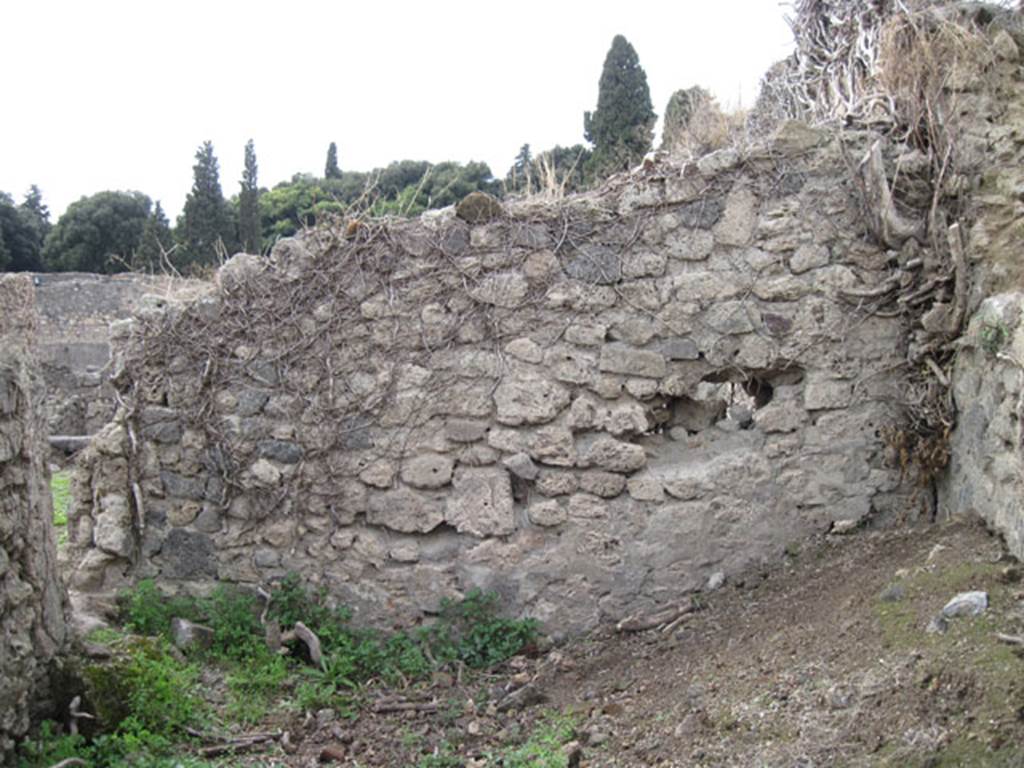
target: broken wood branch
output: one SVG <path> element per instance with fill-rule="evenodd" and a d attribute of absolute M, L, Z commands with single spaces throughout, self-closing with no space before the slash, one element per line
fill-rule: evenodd
<path fill-rule="evenodd" d="M 995 633 L 995 637 L 1001 642 L 1018 646 L 1024 646 L 1024 636 L 1018 636 L 999 633 Z"/>
<path fill-rule="evenodd" d="M 635 615 L 622 620 L 616 626 L 616 632 L 638 632 L 656 628 L 676 622 L 679 618 L 696 610 L 696 607 L 692 601 L 684 605 L 675 606 L 647 615 Z"/>

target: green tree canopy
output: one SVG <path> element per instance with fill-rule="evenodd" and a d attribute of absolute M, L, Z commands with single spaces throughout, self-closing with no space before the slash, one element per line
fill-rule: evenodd
<path fill-rule="evenodd" d="M 8 194 L 0 192 L 0 266 L 0 270 L 15 271 L 39 271 L 43 269 L 41 254 L 42 239 L 48 226 L 48 213 L 46 214 L 47 220 L 40 221 L 32 211 L 24 204 L 17 206 Z"/>
<path fill-rule="evenodd" d="M 557 146 L 539 153 L 535 156 L 531 155 L 528 144 L 522 147 L 507 175 L 504 184 L 507 191 L 526 194 L 544 193 L 556 195 L 580 191 L 586 187 L 585 169 L 592 152 L 581 144 L 568 147 Z"/>
<path fill-rule="evenodd" d="M 103 273 L 114 273 L 127 270 L 140 243 L 145 226 L 150 213 L 151 200 L 140 192 L 105 191 L 81 199 L 71 204 L 47 236 L 42 252 L 43 260 L 48 268 L 55 271 L 77 271 Z"/>
<path fill-rule="evenodd" d="M 338 156 L 336 142 L 331 142 L 328 149 L 325 167 L 325 178 L 330 179 L 336 179 L 341 178 L 342 174 L 338 164 Z"/>
<path fill-rule="evenodd" d="M 200 146 L 195 155 L 196 163 L 193 167 L 193 186 L 186 200 L 178 226 L 179 247 L 173 260 L 176 267 L 183 272 L 190 272 L 200 267 L 215 264 L 218 255 L 222 250 L 230 252 L 236 249 L 235 227 L 231 211 L 223 196 L 219 178 L 219 165 L 211 141 L 206 141 Z"/>
<path fill-rule="evenodd" d="M 584 118 L 585 138 L 595 146 L 588 170 L 593 176 L 603 177 L 635 165 L 651 149 L 656 115 L 653 109 L 646 77 L 633 46 L 621 35 L 616 35 L 606 58 L 599 83 L 598 105 L 594 113 L 586 112 Z"/>
<path fill-rule="evenodd" d="M 257 164 L 253 141 L 251 139 L 245 144 L 244 167 L 238 201 L 239 207 L 238 219 L 239 223 L 239 238 L 242 249 L 249 253 L 259 254 L 262 249 L 262 231 L 260 219 L 259 198 L 260 194 L 257 177 Z"/>
<path fill-rule="evenodd" d="M 139 243 L 131 263 L 134 271 L 155 272 L 161 269 L 164 264 L 164 254 L 170 254 L 174 244 L 173 236 L 166 216 L 159 201 L 157 201 L 150 216 L 146 220 Z"/>

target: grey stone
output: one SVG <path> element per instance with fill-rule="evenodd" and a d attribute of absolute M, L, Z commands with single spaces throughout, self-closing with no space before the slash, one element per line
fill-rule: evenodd
<path fill-rule="evenodd" d="M 619 495 L 626 489 L 626 479 L 622 474 L 593 470 L 581 473 L 579 480 L 579 486 L 582 491 L 604 498 L 612 498 Z"/>
<path fill-rule="evenodd" d="M 663 482 L 660 476 L 646 472 L 633 475 L 628 479 L 627 486 L 630 497 L 639 501 L 662 501 L 665 497 Z"/>
<path fill-rule="evenodd" d="M 160 474 L 161 481 L 165 492 L 169 497 L 196 500 L 202 500 L 205 496 L 205 478 L 199 477 L 188 477 L 172 472 L 164 470 Z"/>
<path fill-rule="evenodd" d="M 550 426 L 539 429 L 535 432 L 530 440 L 529 451 L 532 458 L 540 463 L 549 465 L 570 467 L 576 463 L 577 455 L 573 434 L 569 428 L 558 426 Z"/>
<path fill-rule="evenodd" d="M 615 472 L 631 472 L 643 467 L 647 462 L 646 454 L 642 446 L 617 440 L 609 437 L 600 437 L 592 442 L 583 452 L 583 459 L 589 465 Z"/>
<path fill-rule="evenodd" d="M 489 423 L 484 421 L 476 421 L 464 419 L 448 419 L 445 424 L 445 435 L 449 441 L 460 443 L 471 443 L 483 439 L 486 435 L 490 427 Z"/>
<path fill-rule="evenodd" d="M 514 308 L 520 306 L 526 297 L 529 288 L 526 278 L 518 272 L 490 274 L 470 290 L 470 296 L 483 303 L 505 308 Z"/>
<path fill-rule="evenodd" d="M 578 477 L 572 472 L 555 470 L 542 470 L 536 482 L 537 491 L 546 496 L 558 496 L 570 494 L 576 491 L 579 485 Z"/>
<path fill-rule="evenodd" d="M 448 499 L 443 518 L 461 533 L 467 533 L 480 537 L 499 536 L 508 534 L 515 530 L 511 485 L 507 471 L 495 468 L 474 468 L 458 467 L 452 480 L 453 490 Z"/>
<path fill-rule="evenodd" d="M 372 487 L 384 489 L 390 488 L 394 481 L 396 474 L 396 470 L 394 464 L 387 460 L 382 459 L 371 463 L 359 474 L 360 481 Z"/>
<path fill-rule="evenodd" d="M 829 250 L 826 246 L 811 244 L 805 244 L 798 247 L 790 259 L 790 269 L 795 274 L 800 274 L 816 268 L 827 266 L 830 260 Z"/>
<path fill-rule="evenodd" d="M 709 229 L 719 222 L 723 214 L 724 209 L 721 201 L 713 198 L 704 198 L 682 205 L 676 210 L 681 226 L 693 229 Z"/>
<path fill-rule="evenodd" d="M 659 346 L 660 353 L 668 360 L 673 361 L 686 361 L 699 359 L 700 353 L 696 342 L 689 338 L 670 338 L 662 341 Z"/>
<path fill-rule="evenodd" d="M 205 533 L 218 533 L 221 529 L 221 515 L 218 509 L 214 506 L 206 505 L 196 518 L 193 524 L 196 530 Z"/>
<path fill-rule="evenodd" d="M 276 568 L 280 566 L 281 562 L 281 557 L 280 553 L 272 549 L 258 549 L 253 556 L 253 561 L 257 568 Z"/>
<path fill-rule="evenodd" d="M 435 499 L 405 488 L 393 490 L 371 495 L 368 502 L 367 522 L 372 525 L 379 525 L 403 533 L 426 533 L 433 530 L 445 520 L 442 503 Z"/>
<path fill-rule="evenodd" d="M 177 528 L 170 531 L 164 540 L 158 560 L 161 567 L 161 577 L 172 579 L 197 581 L 206 578 L 214 578 L 217 574 L 216 554 L 213 540 L 205 534 Z"/>
<path fill-rule="evenodd" d="M 726 581 L 726 575 L 721 571 L 716 571 L 710 575 L 706 584 L 705 589 L 706 591 L 711 592 L 716 591 L 722 587 L 723 587 Z"/>
<path fill-rule="evenodd" d="M 760 320 L 758 310 L 750 304 L 742 301 L 727 301 L 714 304 L 705 312 L 705 322 L 712 328 L 722 334 L 741 334 L 748 333 L 754 330 L 756 322 Z"/>
<path fill-rule="evenodd" d="M 809 410 L 832 409 L 844 408 L 852 403 L 853 393 L 852 382 L 813 377 L 808 377 L 804 390 L 804 406 Z"/>
<path fill-rule="evenodd" d="M 286 464 L 294 464 L 301 460 L 303 455 L 303 450 L 301 446 L 291 441 L 271 439 L 259 442 L 257 446 L 257 452 L 260 457 Z"/>
<path fill-rule="evenodd" d="M 642 377 L 661 378 L 667 374 L 666 360 L 660 352 L 636 349 L 624 344 L 613 343 L 602 346 L 599 367 L 601 371 L 625 374 Z"/>
<path fill-rule="evenodd" d="M 568 514 L 565 508 L 558 501 L 552 500 L 533 503 L 530 506 L 527 512 L 529 520 L 536 525 L 544 527 L 550 527 L 559 525 L 567 521 Z"/>
<path fill-rule="evenodd" d="M 403 463 L 400 474 L 402 481 L 415 488 L 430 489 L 443 487 L 451 481 L 454 465 L 452 459 L 442 454 L 424 454 L 415 457 Z"/>
<path fill-rule="evenodd" d="M 721 219 L 715 226 L 713 232 L 717 243 L 730 246 L 741 246 L 749 244 L 752 240 L 758 217 L 758 199 L 755 193 L 747 186 L 737 184 L 728 196 L 724 213 Z"/>
<path fill-rule="evenodd" d="M 174 617 L 171 621 L 170 629 L 172 642 L 174 646 L 183 651 L 207 650 L 212 646 L 215 635 L 214 630 L 208 626 L 202 625 L 180 617 Z"/>
<path fill-rule="evenodd" d="M 515 476 L 529 481 L 536 479 L 540 471 L 528 454 L 519 452 L 505 458 L 502 463 Z"/>
<path fill-rule="evenodd" d="M 551 421 L 569 404 L 571 397 L 570 392 L 560 384 L 540 377 L 504 378 L 495 391 L 494 400 L 497 407 L 497 419 L 500 423 L 513 426 L 524 424 L 539 424 Z"/>
<path fill-rule="evenodd" d="M 959 594 L 952 598 L 942 609 L 942 615 L 947 618 L 962 616 L 978 616 L 984 614 L 988 607 L 988 594 L 983 591 L 972 591 Z"/>
<path fill-rule="evenodd" d="M 273 486 L 278 484 L 281 479 L 281 471 L 266 459 L 260 458 L 250 466 L 249 471 L 256 483 L 265 486 Z M 201 496 L 196 498 L 203 498 Z"/>
<path fill-rule="evenodd" d="M 601 285 L 607 285 L 619 282 L 622 277 L 622 268 L 620 258 L 617 250 L 609 246 L 597 244 L 584 244 L 575 249 L 565 263 L 563 268 L 566 275 L 582 282 Z"/>

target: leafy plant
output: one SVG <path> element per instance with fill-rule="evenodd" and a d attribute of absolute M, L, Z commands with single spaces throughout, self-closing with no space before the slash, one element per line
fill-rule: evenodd
<path fill-rule="evenodd" d="M 513 656 L 538 637 L 538 622 L 533 619 L 508 619 L 498 616 L 498 597 L 496 593 L 486 593 L 479 590 L 472 590 L 459 602 L 448 600 L 442 602 L 440 620 L 430 629 L 430 644 L 435 658 L 447 661 L 461 661 L 471 668 L 480 669 L 492 666 Z"/>
<path fill-rule="evenodd" d="M 105 730 L 127 737 L 132 737 L 147 744 L 179 735 L 201 715 L 201 703 L 194 693 L 199 673 L 196 665 L 182 664 L 171 655 L 167 643 L 161 639 L 135 638 L 108 664 L 87 666 L 83 671 L 88 700 L 99 718 L 99 725 Z"/>
<path fill-rule="evenodd" d="M 488 757 L 488 765 L 499 765 L 505 768 L 566 768 L 568 759 L 562 748 L 574 738 L 577 725 L 576 719 L 570 715 L 549 713 L 524 744 L 509 748 Z"/>
<path fill-rule="evenodd" d="M 171 619 L 177 616 L 196 621 L 201 619 L 200 611 L 194 599 L 185 597 L 169 597 L 160 590 L 152 579 L 143 579 L 134 588 L 122 596 L 122 614 L 126 628 L 133 632 L 144 635 L 169 637 Z"/>
<path fill-rule="evenodd" d="M 51 479 L 51 491 L 53 503 L 53 522 L 55 526 L 66 527 L 68 521 L 67 514 L 71 502 L 70 483 L 70 473 L 66 471 L 53 472 Z"/>

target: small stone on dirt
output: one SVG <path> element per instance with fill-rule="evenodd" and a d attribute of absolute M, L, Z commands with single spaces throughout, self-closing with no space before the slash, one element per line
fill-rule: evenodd
<path fill-rule="evenodd" d="M 946 604 L 942 611 L 942 615 L 947 618 L 959 616 L 978 616 L 984 613 L 988 607 L 988 593 L 981 591 L 973 591 L 958 594 Z"/>
<path fill-rule="evenodd" d="M 884 588 L 880 594 L 880 599 L 884 602 L 898 602 L 904 598 L 905 594 L 905 589 L 903 585 L 897 583 L 895 584 L 891 584 Z"/>
<path fill-rule="evenodd" d="M 186 651 L 196 649 L 207 649 L 211 647 L 214 637 L 214 630 L 209 627 L 192 622 L 186 619 L 176 617 L 171 620 L 171 634 L 173 644 L 178 648 Z"/>
<path fill-rule="evenodd" d="M 346 750 L 344 746 L 340 744 L 331 744 L 322 749 L 319 756 L 319 763 L 343 762 L 346 758 Z"/>

